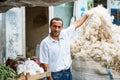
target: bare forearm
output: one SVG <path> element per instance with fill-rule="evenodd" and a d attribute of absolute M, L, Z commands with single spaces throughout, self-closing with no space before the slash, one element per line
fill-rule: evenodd
<path fill-rule="evenodd" d="M 49 64 L 42 64 L 43 67 L 45 71 L 50 71 L 50 69 L 48 65 Z M 53 80 L 52 76 L 48 76 L 47 79 L 48 80 Z"/>
<path fill-rule="evenodd" d="M 53 80 L 52 76 L 49 76 L 48 78 L 47 76 L 47 80 Z"/>
<path fill-rule="evenodd" d="M 89 16 L 85 15 L 83 17 L 75 22 L 75 28 L 77 28 L 81 26 L 85 21 L 88 17 Z"/>
<path fill-rule="evenodd" d="M 45 71 L 49 71 L 49 67 L 48 64 L 44 64 L 42 63 L 41 65 L 44 69 Z"/>

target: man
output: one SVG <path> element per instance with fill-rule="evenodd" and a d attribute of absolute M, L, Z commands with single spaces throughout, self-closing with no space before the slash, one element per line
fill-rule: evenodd
<path fill-rule="evenodd" d="M 86 15 L 84 16 L 79 20 L 74 23 L 74 24 L 69 27 L 65 29 L 63 29 L 63 23 L 62 19 L 58 18 L 53 18 L 50 23 L 50 29 L 51 31 L 49 35 L 43 40 L 42 41 L 40 45 L 40 62 L 43 63 L 46 71 L 49 70 L 51 71 L 51 77 L 49 77 L 49 80 L 72 80 L 72 75 L 70 69 L 71 64 L 72 62 L 70 52 L 70 42 L 74 35 L 75 31 L 75 29 L 81 26 L 87 18 L 88 16 Z"/>

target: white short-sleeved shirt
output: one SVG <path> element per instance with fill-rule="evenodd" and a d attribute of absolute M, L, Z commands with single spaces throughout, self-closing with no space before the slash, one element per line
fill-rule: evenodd
<path fill-rule="evenodd" d="M 49 36 L 51 35 L 49 35 L 44 39 L 42 41 L 40 45 L 40 54 L 39 58 L 40 56 L 40 61 L 41 63 L 45 63 L 49 65 L 51 72 L 55 72 L 70 68 L 72 62 L 70 52 L 70 42 L 73 37 L 73 36 L 75 33 L 75 27 L 76 26 L 72 25 L 71 26 L 61 31 L 59 38 L 59 41 L 56 41 Z"/>

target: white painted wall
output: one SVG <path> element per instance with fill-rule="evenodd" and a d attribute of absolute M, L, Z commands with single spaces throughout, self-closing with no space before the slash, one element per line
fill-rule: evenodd
<path fill-rule="evenodd" d="M 1 59 L 3 59 L 2 56 L 3 56 L 2 49 L 2 36 L 1 35 L 2 31 L 1 27 L 2 29 L 2 14 L 0 14 L 0 63 L 1 65 L 3 60 Z"/>
<path fill-rule="evenodd" d="M 5 28 L 6 36 L 5 34 L 6 40 L 6 60 L 8 57 L 15 58 L 18 56 L 25 56 L 25 35 L 24 37 L 25 33 L 25 9 L 23 8 L 19 8 L 15 7 L 17 8 L 13 8 L 6 12 L 5 15 Z"/>

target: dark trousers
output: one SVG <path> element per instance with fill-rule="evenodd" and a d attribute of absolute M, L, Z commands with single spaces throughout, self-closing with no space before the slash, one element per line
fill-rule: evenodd
<path fill-rule="evenodd" d="M 52 75 L 53 80 L 72 80 L 72 75 L 70 69 L 66 69 L 68 70 L 62 70 L 58 72 L 53 72 L 51 73 Z"/>

